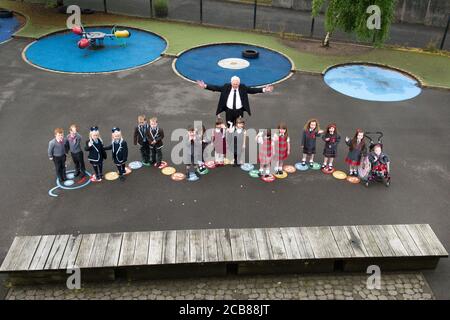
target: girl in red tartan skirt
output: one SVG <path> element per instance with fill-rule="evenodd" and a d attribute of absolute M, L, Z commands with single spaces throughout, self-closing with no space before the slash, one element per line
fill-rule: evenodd
<path fill-rule="evenodd" d="M 269 177 L 271 164 L 273 153 L 273 146 L 271 134 L 271 129 L 266 129 L 264 134 L 264 131 L 260 131 L 256 137 L 256 141 L 259 145 L 259 157 L 260 167 L 259 172 L 260 176 L 264 176 L 265 178 Z"/>
<path fill-rule="evenodd" d="M 275 170 L 277 174 L 281 175 L 283 172 L 282 168 L 285 160 L 286 160 L 290 153 L 290 139 L 288 135 L 288 131 L 286 123 L 280 123 L 277 128 L 279 133 L 274 135 L 275 155 L 276 166 Z"/>
<path fill-rule="evenodd" d="M 349 176 L 358 176 L 358 167 L 361 163 L 361 158 L 367 154 L 367 148 L 364 139 L 364 131 L 361 129 L 357 129 L 353 138 L 346 137 L 345 140 L 346 143 L 349 147 L 349 151 L 345 161 L 349 166 Z"/>
<path fill-rule="evenodd" d="M 215 162 L 216 166 L 223 166 L 224 164 L 224 159 L 226 152 L 226 127 L 224 121 L 220 118 L 219 117 L 216 121 L 215 128 L 213 133 L 212 140 L 214 146 L 215 156 Z"/>

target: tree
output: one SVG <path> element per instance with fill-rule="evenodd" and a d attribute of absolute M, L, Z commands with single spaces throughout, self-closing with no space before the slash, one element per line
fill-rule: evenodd
<path fill-rule="evenodd" d="M 329 46 L 329 41 L 332 34 L 336 29 L 355 34 L 359 40 L 366 41 L 372 41 L 375 46 L 379 46 L 388 39 L 390 25 L 394 17 L 394 13 L 396 0 L 313 0 L 312 7 L 312 16 L 317 17 L 325 2 L 327 2 L 327 7 L 325 13 L 325 25 L 326 35 L 323 41 L 323 46 Z M 376 4 L 380 9 L 380 29 L 370 29 L 367 24 L 373 12 L 367 13 L 368 7 Z"/>

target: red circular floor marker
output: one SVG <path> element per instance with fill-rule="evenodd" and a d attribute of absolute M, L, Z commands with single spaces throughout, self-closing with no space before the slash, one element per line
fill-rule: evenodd
<path fill-rule="evenodd" d="M 216 166 L 215 161 L 211 161 L 213 160 L 205 162 L 205 166 L 209 169 L 214 169 Z"/>
<path fill-rule="evenodd" d="M 332 170 L 328 170 L 330 169 L 327 167 L 324 168 L 320 170 L 325 174 L 333 174 L 336 170 L 333 166 Z"/>
<path fill-rule="evenodd" d="M 272 182 L 276 180 L 274 179 L 276 179 L 274 175 L 271 174 L 267 176 L 268 177 L 262 176 L 261 179 L 262 181 L 267 182 Z"/>

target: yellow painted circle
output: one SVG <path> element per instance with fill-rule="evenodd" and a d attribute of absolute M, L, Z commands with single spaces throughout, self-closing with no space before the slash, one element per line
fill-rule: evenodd
<path fill-rule="evenodd" d="M 111 181 L 115 180 L 119 178 L 119 176 L 117 172 L 109 172 L 105 174 L 105 179 Z"/>
<path fill-rule="evenodd" d="M 345 172 L 341 171 L 334 171 L 332 175 L 333 175 L 334 178 L 341 180 L 343 180 L 347 178 L 347 174 Z"/>
<path fill-rule="evenodd" d="M 165 175 L 171 175 L 175 173 L 176 171 L 176 169 L 172 167 L 166 167 L 162 169 L 161 172 Z"/>
<path fill-rule="evenodd" d="M 278 174 L 274 174 L 274 176 L 278 179 L 283 179 L 287 177 L 288 176 L 287 172 L 283 171 L 283 173 L 279 175 Z"/>
<path fill-rule="evenodd" d="M 224 165 L 229 165 L 233 163 L 232 161 L 226 158 L 224 160 Z"/>

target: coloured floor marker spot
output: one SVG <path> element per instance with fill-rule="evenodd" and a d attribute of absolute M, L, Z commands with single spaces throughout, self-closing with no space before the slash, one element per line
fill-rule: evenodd
<path fill-rule="evenodd" d="M 328 167 L 326 167 L 320 170 L 325 174 L 333 174 L 331 173 L 335 172 L 335 168 L 332 168 L 330 171 Z"/>
<path fill-rule="evenodd" d="M 288 175 L 289 174 L 285 171 L 283 171 L 282 174 L 274 174 L 274 176 L 278 179 L 285 179 Z"/>
<path fill-rule="evenodd" d="M 287 57 L 280 53 L 269 49 L 257 46 L 245 44 L 212 44 L 187 50 L 179 55 L 174 64 L 174 69 L 185 78 L 193 81 L 200 80 L 204 80 L 206 84 L 217 85 L 222 85 L 225 83 L 229 83 L 232 76 L 237 76 L 248 86 L 260 86 L 280 81 L 289 76 L 293 67 L 292 63 Z M 256 50 L 259 54 L 257 58 L 246 58 L 242 56 L 242 52 L 246 50 Z"/>
<path fill-rule="evenodd" d="M 72 180 L 75 178 L 75 174 L 73 173 L 69 173 L 67 174 L 66 175 L 67 179 Z"/>
<path fill-rule="evenodd" d="M 314 170 L 320 170 L 321 168 L 321 164 L 320 164 L 316 162 L 315 161 L 312 165 L 311 169 Z"/>
<path fill-rule="evenodd" d="M 151 165 L 150 163 L 142 162 L 142 165 L 148 167 Z"/>
<path fill-rule="evenodd" d="M 303 164 L 299 162 L 300 163 L 296 163 L 295 166 L 295 168 L 300 171 L 305 171 L 309 170 L 309 165 L 307 164 L 303 165 Z"/>
<path fill-rule="evenodd" d="M 400 101 L 410 99 L 415 97 L 421 93 L 420 85 L 418 81 L 410 76 L 399 71 L 385 67 L 373 65 L 357 64 L 350 64 L 333 67 L 325 73 L 324 78 L 325 83 L 333 89 L 345 95 L 355 98 L 364 100 L 389 102 L 390 101 Z"/>
<path fill-rule="evenodd" d="M 163 161 L 162 161 L 160 165 L 157 167 L 160 169 L 162 169 L 168 166 L 167 162 Z M 155 165 L 156 167 L 156 164 Z"/>
<path fill-rule="evenodd" d="M 229 159 L 225 158 L 224 161 L 224 165 L 230 165 L 234 162 Z"/>
<path fill-rule="evenodd" d="M 72 180 L 67 180 L 63 182 L 64 186 L 69 187 L 73 185 L 74 185 L 75 182 Z"/>
<path fill-rule="evenodd" d="M 126 166 L 125 169 L 125 173 L 123 174 L 128 175 L 132 172 L 132 169 L 130 167 Z"/>
<path fill-rule="evenodd" d="M 343 180 L 347 178 L 347 174 L 345 172 L 336 170 L 337 171 L 334 171 L 332 175 L 333 175 L 333 177 L 339 180 Z"/>
<path fill-rule="evenodd" d="M 180 173 L 176 172 L 178 173 L 174 173 L 171 175 L 171 179 L 175 181 L 180 181 L 184 180 L 186 176 L 184 175 L 186 174 Z"/>
<path fill-rule="evenodd" d="M 289 174 L 295 173 L 297 169 L 296 170 L 295 166 L 289 165 L 284 165 L 283 167 L 283 171 L 287 172 Z"/>
<path fill-rule="evenodd" d="M 82 188 L 90 184 L 91 182 L 90 178 L 91 176 L 89 172 L 85 170 L 85 175 L 82 179 L 78 180 L 75 184 L 75 180 L 71 179 L 64 181 L 66 182 L 70 180 L 74 183 L 61 183 L 60 179 L 56 178 L 56 186 L 49 190 L 48 194 L 53 197 L 57 197 L 58 195 L 53 192 L 58 189 L 69 190 L 74 190 Z M 75 170 L 69 170 L 66 172 L 66 176 L 69 177 L 74 176 L 74 174 Z"/>
<path fill-rule="evenodd" d="M 269 174 L 268 176 L 262 176 L 261 179 L 262 181 L 267 182 L 271 182 L 275 181 L 276 178 L 275 177 L 273 174 Z"/>
<path fill-rule="evenodd" d="M 139 161 L 134 161 L 129 163 L 129 167 L 133 170 L 135 170 L 140 169 L 143 165 L 143 163 Z"/>
<path fill-rule="evenodd" d="M 215 161 L 210 160 L 212 161 L 207 161 L 205 162 L 205 166 L 209 169 L 214 169 L 216 166 Z"/>
<path fill-rule="evenodd" d="M 119 178 L 119 174 L 116 172 L 109 172 L 105 174 L 105 179 L 109 181 L 113 181 Z"/>
<path fill-rule="evenodd" d="M 249 173 L 250 177 L 255 178 L 259 178 L 259 170 L 253 170 L 249 171 Z"/>
<path fill-rule="evenodd" d="M 204 170 L 197 169 L 197 172 L 201 175 L 205 175 L 209 173 L 209 169 L 207 168 L 202 169 Z"/>
<path fill-rule="evenodd" d="M 166 48 L 167 44 L 165 40 L 159 36 L 150 32 L 126 27 L 132 32 L 130 37 L 126 39 L 106 38 L 103 40 L 104 45 L 99 47 L 91 46 L 85 49 L 80 49 L 77 44 L 81 37 L 71 31 L 65 31 L 49 35 L 37 40 L 26 48 L 24 55 L 30 63 L 41 68 L 53 71 L 76 73 L 89 73 L 110 72 L 124 70 L 145 65 L 159 58 Z M 110 33 L 112 27 L 90 27 L 84 29 L 89 32 L 97 31 L 106 33 Z"/>
<path fill-rule="evenodd" d="M 166 167 L 162 169 L 161 172 L 165 175 L 173 175 L 176 171 L 177 170 L 173 167 Z"/>
<path fill-rule="evenodd" d="M 360 178 L 353 176 L 348 176 L 347 179 L 347 181 L 353 184 L 357 184 L 360 183 Z"/>
<path fill-rule="evenodd" d="M 248 172 L 254 169 L 254 165 L 249 163 L 244 163 L 246 164 L 243 164 L 240 166 L 243 171 L 247 171 Z"/>

